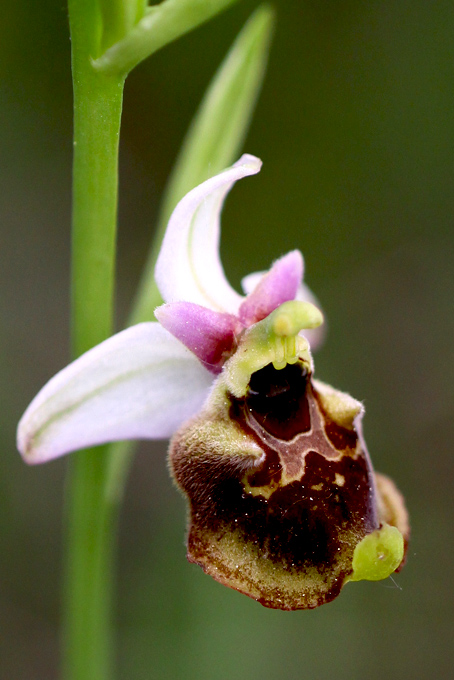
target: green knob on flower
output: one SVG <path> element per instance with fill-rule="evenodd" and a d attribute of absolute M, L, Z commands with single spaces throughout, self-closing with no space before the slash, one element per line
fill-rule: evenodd
<path fill-rule="evenodd" d="M 246 330 L 240 341 L 237 349 L 225 367 L 226 383 L 231 392 L 237 397 L 243 396 L 246 391 L 251 375 L 271 362 L 276 370 L 284 369 L 287 364 L 295 364 L 298 360 L 311 372 L 312 362 L 308 341 L 304 335 L 300 335 L 301 331 L 318 327 L 323 321 L 323 316 L 319 309 L 309 302 L 292 300 L 283 303 L 265 318 Z"/>
<path fill-rule="evenodd" d="M 352 581 L 369 580 L 373 581 L 385 579 L 393 573 L 402 563 L 404 556 L 404 537 L 398 529 L 385 523 L 382 527 L 365 536 L 356 547 L 353 555 L 352 566 L 353 572 L 348 580 Z"/>

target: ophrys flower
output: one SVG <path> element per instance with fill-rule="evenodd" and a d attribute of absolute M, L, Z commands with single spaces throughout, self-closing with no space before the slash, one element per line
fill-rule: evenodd
<path fill-rule="evenodd" d="M 268 272 L 249 275 L 243 282 L 246 296 L 239 295 L 226 280 L 219 256 L 220 214 L 224 198 L 236 180 L 259 171 L 261 164 L 256 157 L 245 155 L 232 167 L 201 184 L 182 199 L 171 216 L 156 268 L 156 280 L 165 303 L 155 311 L 158 322 L 143 323 L 121 332 L 83 355 L 49 381 L 26 410 L 18 429 L 18 447 L 27 463 L 40 463 L 83 447 L 121 439 L 172 437 L 169 460 L 177 483 L 189 500 L 191 521 L 187 556 L 218 580 L 251 596 L 267 606 L 286 609 L 311 608 L 333 599 L 348 580 L 385 578 L 402 564 L 409 527 L 401 496 L 390 480 L 374 473 L 361 433 L 362 405 L 349 396 L 314 380 L 311 351 L 318 342 L 323 318 L 309 290 L 302 284 L 303 258 L 296 250 L 277 260 Z"/>

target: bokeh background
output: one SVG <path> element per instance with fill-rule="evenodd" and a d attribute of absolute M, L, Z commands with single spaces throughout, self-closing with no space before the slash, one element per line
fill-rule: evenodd
<path fill-rule="evenodd" d="M 227 273 L 236 286 L 249 271 L 266 268 L 275 257 L 297 246 L 305 253 L 307 280 L 321 301 L 330 325 L 327 342 L 316 358 L 317 376 L 365 401 L 365 432 L 376 468 L 392 476 L 405 494 L 412 517 L 413 536 L 407 567 L 391 581 L 348 585 L 336 601 L 315 611 L 288 613 L 270 610 L 217 584 L 184 559 L 185 507 L 167 475 L 164 444 L 142 443 L 128 483 L 120 533 L 117 655 L 120 680 L 290 679 L 319 680 L 451 678 L 454 661 L 453 399 L 454 5 L 451 1 L 274 0 L 278 20 L 269 69 L 245 148 L 264 159 L 263 173 L 236 186 L 224 211 L 222 253 Z M 65 460 L 29 470 L 15 451 L 15 423 L 38 388 L 68 360 L 71 122 L 70 46 L 64 0 L 26 0 L 4 6 L 0 28 L 0 678 L 7 680 L 55 680 L 58 676 L 58 635 Z M 118 283 L 118 327 L 126 317 L 153 230 L 161 193 L 186 129 L 207 84 L 257 0 L 244 0 L 210 23 L 169 46 L 138 68 L 127 81 L 122 135 Z"/>

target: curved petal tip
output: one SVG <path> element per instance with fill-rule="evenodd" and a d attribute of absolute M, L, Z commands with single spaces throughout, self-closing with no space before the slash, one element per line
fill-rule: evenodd
<path fill-rule="evenodd" d="M 182 198 L 171 215 L 156 265 L 155 276 L 158 287 L 165 302 L 185 301 L 195 303 L 219 312 L 236 313 L 242 299 L 230 285 L 225 276 L 219 254 L 220 230 L 220 215 L 225 198 L 235 182 L 245 177 L 259 172 L 262 164 L 261 159 L 245 153 L 235 164 L 196 187 Z"/>

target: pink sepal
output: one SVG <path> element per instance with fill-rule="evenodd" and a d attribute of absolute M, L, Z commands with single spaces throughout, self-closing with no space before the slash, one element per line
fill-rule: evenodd
<path fill-rule="evenodd" d="M 276 261 L 270 270 L 260 281 L 256 287 L 247 297 L 239 309 L 239 318 L 242 324 L 247 327 L 263 319 L 283 303 L 294 299 L 303 276 L 303 258 L 299 250 L 294 250 Z"/>
<path fill-rule="evenodd" d="M 174 302 L 163 305 L 155 310 L 155 316 L 163 327 L 187 347 L 203 364 L 207 369 L 216 374 L 220 372 L 225 361 L 235 349 L 235 334 L 241 331 L 242 327 L 238 319 L 233 315 L 214 311 L 194 303 L 188 302 Z"/>

